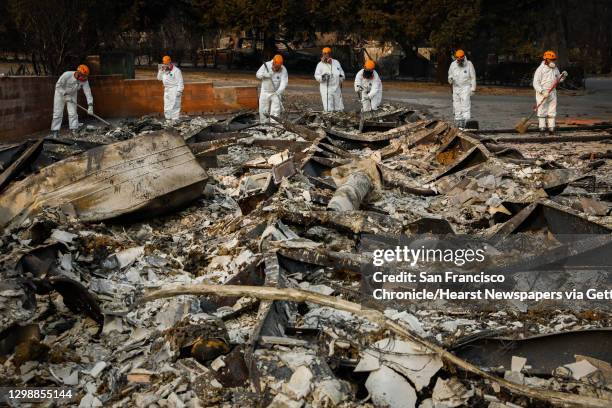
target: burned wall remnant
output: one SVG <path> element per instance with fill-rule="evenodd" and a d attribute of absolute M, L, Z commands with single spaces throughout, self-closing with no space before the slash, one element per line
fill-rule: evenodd
<path fill-rule="evenodd" d="M 10 77 L 2 76 L 0 80 L 0 141 L 20 141 L 25 136 L 37 131 L 48 129 L 51 123 L 56 77 Z M 107 76 L 91 76 L 90 83 L 95 105 L 96 113 L 103 117 L 111 118 L 124 117 L 136 117 L 144 115 L 163 113 L 163 87 L 160 81 L 149 79 L 126 80 L 116 74 Z M 183 95 L 182 112 L 186 114 L 200 114 L 253 109 L 257 108 L 257 88 L 252 86 L 229 86 L 217 87 L 208 82 L 186 82 Z M 79 91 L 79 101 L 82 106 L 87 105 L 83 95 Z"/>

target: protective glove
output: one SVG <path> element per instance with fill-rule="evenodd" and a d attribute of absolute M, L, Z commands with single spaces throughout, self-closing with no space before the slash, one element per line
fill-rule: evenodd
<path fill-rule="evenodd" d="M 94 113 L 93 106 L 91 103 L 89 106 L 88 104 L 88 108 L 87 112 L 89 115 L 93 115 Z"/>
<path fill-rule="evenodd" d="M 329 80 L 330 76 L 328 73 L 326 73 L 322 75 L 322 80 L 326 82 L 327 81 Z"/>
<path fill-rule="evenodd" d="M 561 74 L 561 77 L 560 82 L 564 82 L 566 79 L 568 75 L 568 72 L 567 71 L 563 71 Z"/>
<path fill-rule="evenodd" d="M 452 85 L 454 81 L 453 78 L 449 78 L 448 80 L 449 84 L 451 84 Z"/>
<path fill-rule="evenodd" d="M 473 96 L 475 94 L 475 90 L 473 88 L 470 93 L 470 96 Z"/>
<path fill-rule="evenodd" d="M 180 98 L 182 97 L 183 91 L 177 91 L 177 98 L 181 99 Z"/>
<path fill-rule="evenodd" d="M 549 94 L 549 91 L 545 90 L 543 90 L 542 89 L 541 94 L 544 98 L 548 98 Z"/>

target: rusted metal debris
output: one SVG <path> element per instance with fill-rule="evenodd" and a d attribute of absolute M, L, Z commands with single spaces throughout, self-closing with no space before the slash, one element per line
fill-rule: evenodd
<path fill-rule="evenodd" d="M 6 189 L 0 197 L 0 228 L 15 225 L 46 208 L 54 208 L 84 221 L 101 221 L 131 214 L 152 215 L 177 208 L 200 196 L 208 175 L 197 162 L 192 152 L 179 135 L 162 131 L 90 150 L 81 156 L 72 157 L 49 166 Z"/>

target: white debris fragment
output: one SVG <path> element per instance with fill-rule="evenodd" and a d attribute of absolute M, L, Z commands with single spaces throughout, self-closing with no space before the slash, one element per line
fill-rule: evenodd
<path fill-rule="evenodd" d="M 304 404 L 304 400 L 296 401 L 281 393 L 277 394 L 270 404 L 269 404 L 267 408 L 301 408 Z"/>
<path fill-rule="evenodd" d="M 94 378 L 97 378 L 98 376 L 104 369 L 107 365 L 107 363 L 103 361 L 98 361 L 92 368 L 89 372 L 84 373 L 88 374 Z"/>
<path fill-rule="evenodd" d="M 273 165 L 277 165 L 289 159 L 290 155 L 288 150 L 284 150 L 284 151 L 274 154 L 268 157 L 267 162 L 268 164 Z"/>
<path fill-rule="evenodd" d="M 249 249 L 242 251 L 234 260 L 235 265 L 237 266 L 241 266 L 248 263 L 253 257 L 254 255 Z"/>
<path fill-rule="evenodd" d="M 362 358 L 355 369 L 356 372 L 365 371 L 370 371 L 379 367 L 387 366 L 404 375 L 414 383 L 417 391 L 429 385 L 430 380 L 443 365 L 442 361 L 438 355 L 413 342 L 388 338 L 376 342 L 372 347 L 365 350 L 363 354 Z"/>
<path fill-rule="evenodd" d="M 564 365 L 564 367 L 570 370 L 572 377 L 576 380 L 580 380 L 580 379 L 593 373 L 599 369 L 594 366 L 586 360 L 582 360 L 577 362 L 569 364 Z"/>
<path fill-rule="evenodd" d="M 62 254 L 60 258 L 60 265 L 63 270 L 68 272 L 72 272 L 73 268 L 72 263 L 72 257 L 71 253 L 65 253 L 67 254 Z"/>
<path fill-rule="evenodd" d="M 168 405 L 171 408 L 183 408 L 186 406 L 185 405 L 181 399 L 179 398 L 175 392 L 173 392 L 167 397 Z"/>
<path fill-rule="evenodd" d="M 300 366 L 309 366 L 313 362 L 315 357 L 311 354 L 305 352 L 301 352 L 294 349 L 295 351 L 280 352 L 279 357 L 289 368 L 295 371 Z"/>
<path fill-rule="evenodd" d="M 213 371 L 218 371 L 218 370 L 226 365 L 224 361 L 224 356 L 220 356 L 211 362 L 211 369 L 215 370 Z"/>
<path fill-rule="evenodd" d="M 57 229 L 54 229 L 50 237 L 53 240 L 67 244 L 68 244 L 72 243 L 73 239 L 77 237 L 78 236 L 77 234 L 73 234 L 69 232 Z"/>
<path fill-rule="evenodd" d="M 406 379 L 391 369 L 383 365 L 377 370 L 371 372 L 366 381 L 365 385 L 372 398 L 372 402 L 377 406 L 393 408 L 414 408 L 416 404 L 417 398 L 416 392 Z"/>
<path fill-rule="evenodd" d="M 410 329 L 420 336 L 427 336 L 427 332 L 423 328 L 421 323 L 417 317 L 412 314 L 405 311 L 399 312 L 388 316 L 385 310 L 385 315 L 393 320 L 398 320 L 408 325 Z"/>
<path fill-rule="evenodd" d="M 225 256 L 216 256 L 211 259 L 208 265 L 208 269 L 210 270 L 214 270 L 218 269 L 227 270 L 228 268 L 229 263 L 232 261 L 232 257 L 227 255 L 223 255 Z"/>
<path fill-rule="evenodd" d="M 516 372 L 521 372 L 523 369 L 527 361 L 527 359 L 522 357 L 516 356 L 512 356 L 511 363 L 511 371 Z"/>
<path fill-rule="evenodd" d="M 440 328 L 448 332 L 452 333 L 456 332 L 460 325 L 461 326 L 467 326 L 476 324 L 477 323 L 473 320 L 467 319 L 458 319 L 454 320 L 450 320 L 446 321 L 441 324 L 440 323 Z"/>
<path fill-rule="evenodd" d="M 102 403 L 97 397 L 90 393 L 88 393 L 80 400 L 79 407 L 80 408 L 85 408 L 102 407 L 103 405 Z"/>
<path fill-rule="evenodd" d="M 283 392 L 294 399 L 298 400 L 304 398 L 311 392 L 313 373 L 309 368 L 305 366 L 299 366 L 294 372 L 291 377 L 288 383 L 283 385 Z"/>
<path fill-rule="evenodd" d="M 314 407 L 320 407 L 335 406 L 347 398 L 347 395 L 343 392 L 341 382 L 335 379 L 329 379 L 320 382 L 314 385 L 314 390 L 312 395 Z"/>
<path fill-rule="evenodd" d="M 462 406 L 467 406 L 467 402 L 474 394 L 474 389 L 468 389 L 456 378 L 454 377 L 447 380 L 440 378 L 437 379 L 432 395 L 433 402 L 435 407 L 443 407 L 452 408 Z"/>
<path fill-rule="evenodd" d="M 334 289 L 326 285 L 318 284 L 320 285 L 313 285 L 308 282 L 304 281 L 299 283 L 299 287 L 304 290 L 308 291 L 325 295 L 330 295 L 334 293 Z"/>
<path fill-rule="evenodd" d="M 525 380 L 525 375 L 520 372 L 513 371 L 509 370 L 506 370 L 504 374 L 504 379 L 513 382 L 517 384 L 524 384 Z"/>
<path fill-rule="evenodd" d="M 135 262 L 135 260 L 142 256 L 144 253 L 144 246 L 137 246 L 139 247 L 134 247 L 123 250 L 114 254 L 109 257 L 109 261 L 112 262 L 111 258 L 114 258 L 118 267 L 122 269 L 130 265 Z"/>

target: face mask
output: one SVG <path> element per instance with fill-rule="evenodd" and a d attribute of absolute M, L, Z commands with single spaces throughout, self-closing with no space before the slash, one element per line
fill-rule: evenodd
<path fill-rule="evenodd" d="M 327 63 L 331 63 L 331 57 L 325 55 L 323 56 L 322 57 L 322 62 Z"/>
<path fill-rule="evenodd" d="M 552 61 L 551 60 L 548 64 L 548 66 L 552 69 L 554 69 L 556 67 L 556 63 Z"/>
<path fill-rule="evenodd" d="M 373 71 L 369 70 L 364 70 L 363 75 L 364 78 L 371 79 L 373 76 Z"/>
<path fill-rule="evenodd" d="M 465 62 L 465 59 L 461 58 L 463 59 L 458 59 L 458 64 L 461 66 L 463 66 Z"/>

